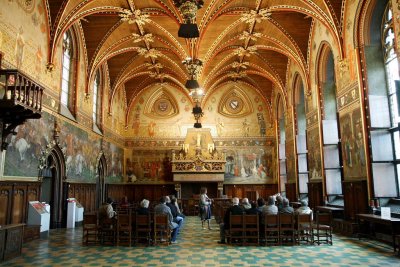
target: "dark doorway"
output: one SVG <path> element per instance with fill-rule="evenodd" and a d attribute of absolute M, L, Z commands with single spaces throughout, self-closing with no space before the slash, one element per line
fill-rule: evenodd
<path fill-rule="evenodd" d="M 100 209 L 99 208 L 105 200 L 105 177 L 107 164 L 106 166 L 106 160 L 103 153 L 100 158 L 97 165 L 96 185 L 96 209 Z"/>
<path fill-rule="evenodd" d="M 65 175 L 65 167 L 64 158 L 61 149 L 56 145 L 51 151 L 48 156 L 46 161 L 46 165 L 43 171 L 43 176 L 40 200 L 49 204 L 50 206 L 50 228 L 53 229 L 58 228 L 65 227 L 66 221 L 66 205 L 67 191 L 64 187 L 64 183 L 63 178 Z"/>

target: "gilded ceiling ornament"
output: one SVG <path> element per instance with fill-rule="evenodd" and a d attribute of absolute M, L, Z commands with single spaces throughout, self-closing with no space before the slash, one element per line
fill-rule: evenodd
<path fill-rule="evenodd" d="M 150 70 L 154 69 L 158 70 L 163 68 L 163 65 L 162 64 L 158 62 L 158 63 L 153 64 L 149 63 L 144 64 L 148 67 L 146 68 Z"/>
<path fill-rule="evenodd" d="M 239 47 L 234 53 L 239 56 L 242 57 L 247 56 L 248 58 L 251 54 L 255 54 L 257 50 L 258 49 L 254 46 L 249 46 L 251 47 L 247 47 L 247 49 L 243 47 Z"/>
<path fill-rule="evenodd" d="M 239 39 L 241 40 L 245 40 L 249 39 L 256 42 L 257 38 L 261 38 L 262 34 L 261 33 L 257 33 L 255 32 L 251 33 L 247 31 L 245 31 L 240 35 Z"/>
<path fill-rule="evenodd" d="M 151 72 L 149 75 L 149 76 L 154 78 L 157 79 L 161 80 L 165 78 L 167 75 L 163 73 Z"/>
<path fill-rule="evenodd" d="M 150 33 L 149 33 L 142 35 L 134 33 L 132 34 L 133 38 L 133 42 L 136 43 L 143 41 L 146 42 L 150 42 L 148 43 L 154 42 L 154 36 Z"/>
<path fill-rule="evenodd" d="M 232 68 L 240 68 L 247 69 L 247 67 L 251 64 L 248 62 L 239 62 L 237 61 L 232 64 Z"/>
<path fill-rule="evenodd" d="M 227 75 L 231 78 L 236 79 L 242 78 L 247 76 L 248 75 L 244 72 L 231 72 Z"/>
<path fill-rule="evenodd" d="M 153 48 L 149 49 L 149 50 L 145 48 L 139 48 L 138 51 L 138 53 L 146 58 L 150 57 L 154 59 L 158 57 L 159 55 L 160 57 L 162 53 L 159 51 Z"/>
<path fill-rule="evenodd" d="M 263 20 L 267 20 L 271 15 L 272 14 L 268 8 L 264 8 L 266 9 L 260 9 L 259 11 L 255 10 L 251 10 L 250 12 L 242 14 L 241 19 L 241 21 L 245 22 L 249 24 L 253 24 L 255 22 L 259 23 Z"/>
<path fill-rule="evenodd" d="M 150 22 L 149 15 L 145 14 L 144 14 L 138 9 L 134 10 L 133 12 L 129 10 L 125 9 L 118 15 L 120 16 L 122 21 L 127 21 L 129 25 L 130 24 L 134 24 L 135 23 L 139 25 L 143 25 Z"/>

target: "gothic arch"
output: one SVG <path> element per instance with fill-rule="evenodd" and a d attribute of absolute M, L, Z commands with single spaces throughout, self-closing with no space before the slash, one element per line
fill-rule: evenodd
<path fill-rule="evenodd" d="M 41 192 L 41 200 L 43 200 L 44 194 L 48 193 L 49 195 L 48 201 L 50 205 L 50 228 L 58 228 L 65 227 L 66 219 L 66 206 L 67 190 L 65 180 L 66 182 L 66 169 L 65 158 L 63 153 L 60 147 L 56 141 L 54 141 L 48 145 L 47 144 L 46 150 L 42 152 L 42 155 L 40 159 L 39 172 L 39 178 L 42 182 L 42 189 L 43 191 L 47 189 L 51 192 Z M 49 187 L 44 188 L 45 182 L 44 183 L 43 170 L 45 169 L 49 170 L 51 174 L 49 182 Z"/>
<path fill-rule="evenodd" d="M 96 208 L 98 209 L 105 200 L 105 177 L 107 173 L 107 162 L 103 151 L 101 151 L 98 156 L 96 162 Z"/>

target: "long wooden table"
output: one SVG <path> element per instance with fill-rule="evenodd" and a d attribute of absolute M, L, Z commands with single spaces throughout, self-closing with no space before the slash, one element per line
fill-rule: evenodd
<path fill-rule="evenodd" d="M 356 218 L 358 219 L 358 223 L 360 227 L 361 222 L 366 221 L 370 223 L 374 223 L 389 226 L 391 230 L 392 236 L 392 241 L 394 252 L 396 252 L 396 245 L 395 241 L 396 235 L 400 233 L 400 218 L 396 218 L 392 217 L 389 219 L 382 218 L 380 215 L 368 214 L 356 214 Z"/>
<path fill-rule="evenodd" d="M 344 208 L 340 207 L 328 206 L 316 206 L 316 209 L 317 211 L 328 212 L 332 213 L 332 217 L 335 218 L 339 218 L 343 219 L 344 212 Z"/>

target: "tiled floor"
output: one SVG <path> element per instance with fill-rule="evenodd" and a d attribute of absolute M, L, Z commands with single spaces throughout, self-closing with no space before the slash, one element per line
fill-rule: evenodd
<path fill-rule="evenodd" d="M 400 258 L 394 255 L 391 247 L 380 243 L 338 236 L 334 236 L 334 246 L 324 245 L 318 246 L 264 247 L 251 246 L 246 247 L 223 245 L 216 244 L 219 238 L 218 226 L 214 223 L 213 230 L 203 230 L 198 217 L 187 217 L 185 224 L 178 239 L 178 244 L 167 246 L 147 247 L 143 246 L 133 247 L 118 247 L 82 246 L 81 240 L 82 232 L 80 228 L 73 230 L 55 230 L 51 232 L 49 239 L 31 242 L 24 246 L 22 256 L 2 264 L 1 266 L 66 266 L 154 266 L 158 267 L 165 266 L 236 266 L 353 266 L 400 266 Z"/>

